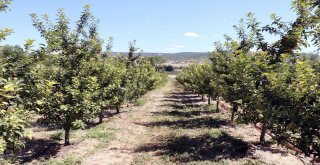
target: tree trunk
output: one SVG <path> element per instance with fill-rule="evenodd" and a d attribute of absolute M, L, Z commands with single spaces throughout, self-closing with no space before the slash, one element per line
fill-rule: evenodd
<path fill-rule="evenodd" d="M 212 97 L 208 96 L 208 105 L 212 104 L 211 103 L 211 98 Z"/>
<path fill-rule="evenodd" d="M 260 142 L 265 142 L 265 137 L 267 129 L 267 124 L 265 120 L 264 120 L 262 125 L 260 138 Z"/>
<path fill-rule="evenodd" d="M 219 98 L 217 96 L 216 103 L 216 112 L 220 112 L 219 107 Z"/>
<path fill-rule="evenodd" d="M 102 113 L 105 111 L 101 110 L 99 116 L 99 123 L 100 125 L 103 121 L 104 114 Z"/>
<path fill-rule="evenodd" d="M 116 106 L 116 114 L 120 113 L 120 107 L 118 106 Z"/>
<path fill-rule="evenodd" d="M 201 94 L 201 100 L 204 101 L 204 96 L 205 95 Z"/>
<path fill-rule="evenodd" d="M 238 105 L 233 105 L 232 110 L 231 121 L 233 124 L 235 116 L 236 111 L 237 113 Z"/>
<path fill-rule="evenodd" d="M 70 139 L 69 141 L 70 137 L 70 131 L 71 127 L 69 126 L 67 126 L 64 128 L 65 132 L 65 141 L 64 145 L 66 146 L 70 145 Z"/>

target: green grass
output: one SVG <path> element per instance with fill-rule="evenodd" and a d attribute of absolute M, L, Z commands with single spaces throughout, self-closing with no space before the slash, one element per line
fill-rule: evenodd
<path fill-rule="evenodd" d="M 64 134 L 63 130 L 61 130 L 59 131 L 54 133 L 50 135 L 50 139 L 61 141 L 59 140 L 63 140 L 64 136 L 63 138 Z"/>
<path fill-rule="evenodd" d="M 82 164 L 83 159 L 80 157 L 78 157 L 74 155 L 68 155 L 66 156 L 62 159 L 57 159 L 51 158 L 44 163 L 44 165 L 78 165 Z"/>
<path fill-rule="evenodd" d="M 151 158 L 151 157 L 150 155 L 146 153 L 141 153 L 143 154 L 140 154 L 134 157 L 133 162 L 132 164 L 135 165 L 145 165 L 147 161 L 148 162 Z"/>
<path fill-rule="evenodd" d="M 97 152 L 102 148 L 106 146 L 110 141 L 114 140 L 116 130 L 110 127 L 109 123 L 103 123 L 103 124 L 96 126 L 86 130 L 76 130 L 71 132 L 72 134 L 72 138 L 77 140 L 78 141 L 82 139 L 95 139 L 99 141 L 98 145 L 92 148 L 85 151 L 85 156 L 91 155 Z M 53 157 L 47 160 L 42 160 L 41 159 L 39 163 L 36 164 L 53 165 L 77 165 L 82 164 L 82 162 L 84 158 L 82 157 L 77 156 L 73 154 L 68 155 L 64 156 L 61 158 L 55 158 Z M 57 139 L 57 140 L 63 136 L 64 135 L 62 130 L 55 133 L 50 136 L 51 139 Z"/>
<path fill-rule="evenodd" d="M 216 104 L 218 103 L 214 102 L 206 107 L 208 108 L 206 109 L 211 110 L 215 112 L 217 111 L 217 107 Z"/>
<path fill-rule="evenodd" d="M 91 138 L 96 139 L 104 143 L 107 143 L 113 140 L 114 140 L 115 136 L 115 130 L 111 128 L 105 124 L 103 124 L 89 129 L 86 133 L 86 138 Z"/>
<path fill-rule="evenodd" d="M 135 107 L 136 106 L 141 106 L 145 105 L 146 101 L 147 102 L 145 98 L 140 98 L 138 99 L 134 102 Z"/>

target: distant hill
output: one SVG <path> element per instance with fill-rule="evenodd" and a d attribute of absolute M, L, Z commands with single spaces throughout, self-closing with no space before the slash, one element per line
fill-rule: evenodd
<path fill-rule="evenodd" d="M 209 54 L 208 52 L 190 52 L 172 53 L 145 53 L 144 51 L 143 56 L 160 56 L 168 60 L 182 60 L 199 59 L 204 59 L 208 58 Z M 113 55 L 127 55 L 127 52 L 113 52 Z"/>

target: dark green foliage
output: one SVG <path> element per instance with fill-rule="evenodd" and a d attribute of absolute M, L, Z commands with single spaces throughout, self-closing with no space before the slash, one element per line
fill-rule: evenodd
<path fill-rule="evenodd" d="M 175 70 L 173 66 L 172 65 L 168 65 L 164 67 L 164 70 L 167 72 L 173 72 Z"/>

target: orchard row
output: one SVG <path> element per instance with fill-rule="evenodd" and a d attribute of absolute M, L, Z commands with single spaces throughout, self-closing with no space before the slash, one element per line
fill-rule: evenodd
<path fill-rule="evenodd" d="M 65 133 L 65 145 L 70 145 L 70 130 L 75 129 L 84 128 L 88 121 L 95 118 L 100 118 L 101 123 L 104 111 L 112 109 L 119 113 L 121 105 L 136 100 L 147 92 L 154 89 L 166 80 L 166 74 L 157 71 L 156 66 L 155 59 L 152 58 L 142 57 L 140 52 L 137 56 L 136 53 L 137 49 L 135 41 L 129 43 L 129 52 L 128 56 L 115 57 L 111 55 L 112 42 L 112 38 L 109 39 L 105 51 L 102 51 L 103 41 L 99 36 L 97 29 L 97 20 L 92 16 L 89 6 L 85 6 L 80 18 L 77 22 L 74 30 L 71 30 L 70 23 L 63 10 L 58 10 L 56 23 L 50 22 L 48 16 L 44 15 L 40 18 L 35 14 L 31 14 L 34 26 L 45 40 L 45 44 L 40 45 L 38 49 L 33 49 L 33 40 L 27 40 L 24 49 L 17 46 L 5 46 L 1 48 L 0 57 L 1 72 L 0 75 L 0 153 L 4 152 L 9 153 L 23 147 L 23 141 L 29 134 L 27 130 L 28 124 L 30 120 L 35 114 L 41 117 L 49 126 L 53 126 L 64 129 Z M 11 2 L 0 0 L 1 11 L 4 11 Z M 0 32 L 2 39 L 12 31 L 9 29 L 5 29 Z"/>
<path fill-rule="evenodd" d="M 201 94 L 205 94 L 212 98 L 216 98 L 219 104 L 219 97 L 232 105 L 231 112 L 232 110 L 231 121 L 235 120 L 242 123 L 253 123 L 261 127 L 261 132 L 260 141 L 265 141 L 265 134 L 269 131 L 275 135 L 275 139 L 280 143 L 290 143 L 307 155 L 320 156 L 320 65 L 319 55 L 308 55 L 299 53 L 300 48 L 310 43 L 317 49 L 319 45 L 320 9 L 319 2 L 312 0 L 293 0 L 292 5 L 297 17 L 293 22 L 287 23 L 282 21 L 281 17 L 271 14 L 272 24 L 263 26 L 257 20 L 252 13 L 249 13 L 246 18 L 241 20 L 239 26 L 234 26 L 238 35 L 238 40 L 233 40 L 231 37 L 225 36 L 226 40 L 224 43 L 218 42 L 215 43 L 215 49 L 210 55 L 210 61 L 200 64 L 194 64 L 186 68 L 177 76 L 177 80 L 188 90 Z M 265 38 L 269 35 L 273 35 L 280 38 L 274 42 L 268 42 Z"/>

